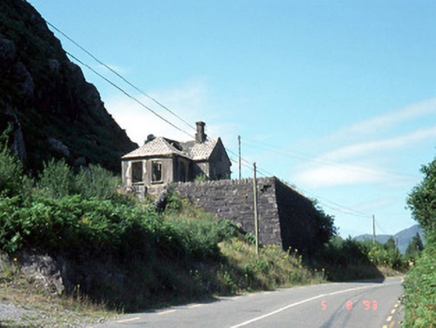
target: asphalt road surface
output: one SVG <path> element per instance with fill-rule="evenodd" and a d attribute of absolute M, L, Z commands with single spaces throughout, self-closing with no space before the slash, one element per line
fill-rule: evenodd
<path fill-rule="evenodd" d="M 205 303 L 196 303 L 154 311 L 125 315 L 103 325 L 98 325 L 94 327 L 163 327 L 167 328 L 194 327 L 218 328 L 259 327 L 301 327 L 308 328 L 312 327 L 381 328 L 388 328 L 399 327 L 403 317 L 403 310 L 398 298 L 404 293 L 401 285 L 402 277 L 395 277 L 380 281 L 373 280 L 364 282 L 338 283 L 297 287 L 269 292 L 263 292 L 240 296 L 224 298 Z"/>

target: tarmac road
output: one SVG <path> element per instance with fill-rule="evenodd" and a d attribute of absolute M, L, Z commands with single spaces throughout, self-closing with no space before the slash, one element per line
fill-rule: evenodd
<path fill-rule="evenodd" d="M 163 327 L 167 328 L 194 327 L 218 328 L 259 327 L 265 328 L 274 327 L 308 327 L 385 328 L 400 327 L 399 323 L 403 317 L 403 311 L 399 301 L 403 291 L 401 284 L 402 277 L 395 277 L 380 281 L 373 280 L 362 282 L 339 283 L 305 286 L 233 297 L 223 297 L 215 301 L 177 306 L 161 310 L 125 315 L 113 321 L 93 327 Z"/>

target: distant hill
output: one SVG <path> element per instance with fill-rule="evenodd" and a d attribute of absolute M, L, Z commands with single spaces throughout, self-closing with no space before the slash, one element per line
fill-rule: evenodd
<path fill-rule="evenodd" d="M 376 240 L 381 243 L 386 243 L 389 238 L 392 237 L 397 241 L 400 253 L 404 254 L 409 244 L 414 236 L 418 233 L 423 241 L 424 243 L 423 230 L 417 224 L 411 227 L 401 231 L 394 235 L 376 235 Z M 359 235 L 353 239 L 360 241 L 367 240 L 372 240 L 372 235 L 368 234 L 363 234 L 365 235 Z"/>
<path fill-rule="evenodd" d="M 13 128 L 9 136 L 9 145 L 22 160 L 28 170 L 37 171 L 42 167 L 43 162 L 51 158 L 65 158 L 68 163 L 79 166 L 91 163 L 99 164 L 113 171 L 120 171 L 120 157 L 138 147 L 128 137 L 107 111 L 96 88 L 86 81 L 80 68 L 69 60 L 59 41 L 48 28 L 44 19 L 26 0 L 0 0 L 0 135 L 9 125 Z"/>

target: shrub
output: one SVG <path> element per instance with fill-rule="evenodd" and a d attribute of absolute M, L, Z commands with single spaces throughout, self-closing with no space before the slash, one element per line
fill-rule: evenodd
<path fill-rule="evenodd" d="M 417 260 L 414 266 L 410 270 L 404 282 L 405 296 L 403 301 L 406 307 L 405 316 L 405 327 L 436 327 L 436 265 L 434 260 L 436 257 L 436 238 L 432 237 L 427 239 L 425 248 L 421 255 Z"/>
<path fill-rule="evenodd" d="M 106 200 L 114 200 L 119 199 L 117 192 L 117 186 L 121 183 L 120 178 L 115 176 L 109 171 L 98 165 L 90 164 L 89 168 L 83 168 L 76 174 L 74 171 L 64 160 L 56 161 L 53 159 L 44 164 L 44 168 L 39 177 L 38 187 L 41 193 L 45 196 L 55 198 L 61 198 L 70 195 L 79 194 L 86 198 L 96 198 Z"/>
<path fill-rule="evenodd" d="M 23 196 L 25 198 L 30 195 L 32 187 L 32 181 L 24 172 L 23 165 L 20 160 L 11 153 L 7 146 L 8 141 L 7 134 L 9 133 L 9 129 L 4 132 L 0 138 L 0 197 L 11 197 L 19 195 Z"/>
<path fill-rule="evenodd" d="M 75 178 L 74 173 L 67 163 L 63 159 L 57 162 L 55 159 L 51 159 L 49 162 L 44 163 L 44 168 L 42 172 L 39 177 L 38 187 L 43 194 L 48 197 L 57 198 L 61 198 L 65 196 L 70 195 L 77 193 L 77 190 L 75 184 Z"/>
<path fill-rule="evenodd" d="M 117 187 L 121 184 L 121 180 L 119 177 L 115 176 L 109 171 L 98 165 L 90 164 L 88 169 L 82 168 L 75 180 L 76 188 L 77 192 L 84 196 L 88 198 L 95 197 L 99 199 L 110 199 L 114 200 L 119 198 L 117 191 Z"/>
<path fill-rule="evenodd" d="M 175 229 L 185 250 L 187 251 L 189 256 L 201 260 L 214 259 L 218 259 L 220 256 L 218 245 L 221 241 L 227 240 L 236 233 L 237 229 L 236 225 L 232 222 L 225 220 L 200 219 L 184 218 L 176 218 L 174 219 L 170 219 L 169 221 Z"/>

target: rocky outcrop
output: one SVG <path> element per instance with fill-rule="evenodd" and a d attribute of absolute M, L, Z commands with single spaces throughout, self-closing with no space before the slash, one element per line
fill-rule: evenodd
<path fill-rule="evenodd" d="M 72 165 L 79 163 L 97 163 L 114 171 L 120 171 L 119 159 L 122 155 L 138 147 L 127 136 L 107 111 L 96 88 L 86 81 L 80 67 L 70 61 L 63 50 L 59 41 L 48 28 L 43 18 L 28 2 L 20 0 L 1 0 L 0 5 L 0 134 L 10 125 L 12 130 L 9 136 L 10 145 L 26 164 L 29 169 L 40 169 L 44 161 L 54 158 L 64 158 Z"/>

